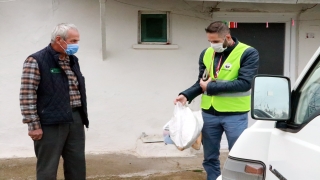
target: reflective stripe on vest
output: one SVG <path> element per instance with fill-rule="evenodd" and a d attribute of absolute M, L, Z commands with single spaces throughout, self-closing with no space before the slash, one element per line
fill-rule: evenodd
<path fill-rule="evenodd" d="M 206 94 L 202 94 L 201 109 L 209 109 L 212 105 L 218 112 L 241 112 L 250 111 L 251 91 L 250 89 L 249 91 L 245 92 L 225 93 L 221 93 L 213 96 L 209 96 Z M 210 76 L 213 80 L 221 83 L 225 82 L 229 82 L 238 79 L 238 72 L 240 68 L 240 60 L 242 55 L 246 49 L 251 47 L 247 45 L 239 42 L 239 43 L 233 50 L 223 64 L 216 79 L 214 77 L 215 70 L 214 63 L 211 63 L 214 52 L 214 50 L 210 47 L 207 49 L 203 58 L 203 62 L 206 67 L 207 71 L 210 72 Z M 210 67 L 212 69 L 209 71 Z"/>
<path fill-rule="evenodd" d="M 240 92 L 224 93 L 220 93 L 215 95 L 215 96 L 224 97 L 237 97 L 250 96 L 251 94 L 251 90 L 244 92 Z M 231 81 L 223 80 L 216 80 L 216 82 L 229 82 Z M 204 92 L 205 95 L 207 95 L 207 92 Z"/>
<path fill-rule="evenodd" d="M 223 97 L 239 97 L 250 96 L 251 94 L 251 90 L 250 90 L 246 92 L 229 93 L 223 93 L 217 94 L 214 96 Z M 206 91 L 204 94 L 207 95 Z"/>

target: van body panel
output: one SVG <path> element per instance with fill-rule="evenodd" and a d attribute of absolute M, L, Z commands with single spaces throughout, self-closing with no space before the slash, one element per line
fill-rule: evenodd
<path fill-rule="evenodd" d="M 320 115 L 315 117 L 298 131 L 286 131 L 275 128 L 275 122 L 258 120 L 249 128 L 245 130 L 234 145 L 229 154 L 231 156 L 239 159 L 260 161 L 264 163 L 266 167 L 265 174 L 266 172 L 266 180 L 278 180 L 283 178 L 276 177 L 280 175 L 279 174 L 288 180 L 320 180 L 320 174 L 319 167 L 320 163 Z M 297 91 L 300 86 L 305 83 L 307 78 L 305 78 L 314 66 L 315 62 L 319 57 L 320 51 L 320 46 L 306 66 L 297 80 L 293 87 L 293 91 Z M 320 110 L 318 101 L 316 98 L 320 97 L 314 95 L 312 100 L 317 101 L 317 107 L 311 107 Z M 319 76 L 315 75 L 314 77 L 320 80 Z M 314 83 L 315 81 L 311 79 L 309 83 Z M 314 104 L 306 104 L 308 107 Z M 318 93 L 318 91 L 313 91 L 313 93 Z M 222 176 L 217 179 L 222 180 Z M 319 70 L 319 64 L 317 61 L 318 67 Z"/>
<path fill-rule="evenodd" d="M 287 179 L 295 179 L 299 180 L 302 179 L 315 180 L 320 179 L 319 162 L 320 164 L 320 130 L 319 132 L 320 124 L 320 118 L 319 116 L 313 120 L 306 126 L 302 130 L 297 133 L 292 133 L 286 132 L 276 129 L 273 130 L 270 138 L 270 142 L 268 159 L 268 163 L 267 167 L 271 166 L 283 175 Z M 269 180 L 268 175 L 266 180 Z"/>
<path fill-rule="evenodd" d="M 244 131 L 234 145 L 232 149 L 229 154 L 229 156 L 246 159 L 255 160 L 261 161 L 265 163 L 267 162 L 268 158 L 269 143 L 272 131 L 273 131 L 275 122 L 269 121 L 257 121 L 249 128 Z"/>

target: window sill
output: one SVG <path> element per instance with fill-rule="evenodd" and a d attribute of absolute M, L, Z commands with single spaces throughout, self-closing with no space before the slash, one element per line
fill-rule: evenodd
<path fill-rule="evenodd" d="M 134 49 L 140 49 L 155 50 L 155 49 L 162 50 L 172 50 L 177 49 L 180 47 L 177 45 L 172 45 L 174 44 L 166 45 L 158 45 L 142 44 L 135 44 L 131 47 Z"/>

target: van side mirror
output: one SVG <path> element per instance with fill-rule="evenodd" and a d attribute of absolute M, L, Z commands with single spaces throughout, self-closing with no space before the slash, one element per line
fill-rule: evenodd
<path fill-rule="evenodd" d="M 291 90 L 290 79 L 286 77 L 281 76 L 263 75 L 257 75 L 253 81 L 251 105 L 251 115 L 253 119 L 260 120 L 281 121 L 285 121 L 290 119 L 291 111 L 290 113 L 291 101 Z"/>

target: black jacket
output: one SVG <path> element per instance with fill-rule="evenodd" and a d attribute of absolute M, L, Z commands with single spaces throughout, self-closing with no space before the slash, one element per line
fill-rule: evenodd
<path fill-rule="evenodd" d="M 45 48 L 31 55 L 38 63 L 39 69 L 41 75 L 41 79 L 37 91 L 37 110 L 40 120 L 40 124 L 50 124 L 69 123 L 73 122 L 72 109 L 70 104 L 69 85 L 67 76 L 60 66 L 58 62 L 59 58 L 59 53 L 55 52 L 50 45 Z M 87 128 L 89 124 L 87 112 L 86 92 L 85 87 L 85 80 L 81 73 L 77 57 L 73 55 L 69 56 L 70 60 L 70 65 L 71 69 L 75 74 L 79 83 L 79 89 L 81 96 L 82 110 L 84 123 Z M 53 73 L 52 69 L 59 69 L 58 73 Z"/>
<path fill-rule="evenodd" d="M 231 82 L 210 82 L 207 87 L 207 95 L 215 95 L 219 93 L 226 92 L 244 92 L 250 90 L 253 77 L 257 74 L 259 63 L 259 53 L 255 48 L 251 47 L 246 49 L 242 56 L 240 60 L 240 67 L 238 77 L 239 78 Z M 202 93 L 202 89 L 199 82 L 206 68 L 203 62 L 203 58 L 206 50 L 205 48 L 200 55 L 199 62 L 199 72 L 198 79 L 195 84 L 186 90 L 180 93 L 186 97 L 189 103 L 195 98 Z M 216 53 L 214 61 L 214 67 L 217 67 L 221 56 L 222 56 L 222 60 L 221 64 L 223 64 L 229 55 L 232 51 L 239 43 L 238 39 L 233 37 L 235 45 L 227 48 L 224 52 L 220 53 Z M 228 115 L 241 114 L 246 112 L 230 112 L 224 113 L 216 111 L 212 106 L 209 110 L 202 110 L 208 113 L 215 115 Z"/>

